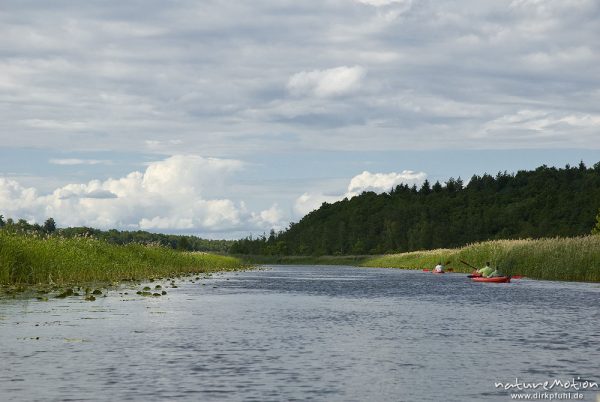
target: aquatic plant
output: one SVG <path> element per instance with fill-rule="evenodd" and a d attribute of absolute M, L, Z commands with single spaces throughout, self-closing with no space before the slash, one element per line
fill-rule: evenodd
<path fill-rule="evenodd" d="M 241 269 L 243 265 L 241 261 L 234 257 L 179 251 L 164 247 L 147 246 L 139 244 L 116 245 L 91 238 L 34 237 L 0 230 L 0 285 L 23 284 L 54 284 L 59 285 L 101 282 L 106 283 L 115 283 L 125 279 L 132 280 L 170 276 L 177 276 L 218 271 Z"/>
<path fill-rule="evenodd" d="M 477 267 L 481 267 L 488 261 L 504 273 L 512 275 L 522 275 L 532 278 L 552 280 L 581 281 L 591 281 L 600 282 L 600 236 L 580 236 L 582 237 L 511 240 L 498 240 L 471 244 L 457 249 L 442 249 L 378 256 L 366 259 L 359 265 L 371 267 L 394 267 L 414 269 L 431 268 L 441 261 L 457 272 L 472 272 L 471 268 L 460 261 L 464 261 Z"/>

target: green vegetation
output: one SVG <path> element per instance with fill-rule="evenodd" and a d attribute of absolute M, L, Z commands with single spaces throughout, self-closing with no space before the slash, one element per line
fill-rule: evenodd
<path fill-rule="evenodd" d="M 426 181 L 420 189 L 400 184 L 388 193 L 378 194 L 369 192 L 331 204 L 326 203 L 284 231 L 257 238 L 242 239 L 231 246 L 230 251 L 235 254 L 266 255 L 315 255 L 383 254 L 442 248 L 457 248 L 473 242 L 503 239 L 570 237 L 589 234 L 600 205 L 600 162 L 589 169 L 582 163 L 575 167 L 567 166 L 563 169 L 543 166 L 533 171 L 520 171 L 515 174 L 499 173 L 494 177 L 490 175 L 473 176 L 465 187 L 461 179 L 451 179 L 443 185 L 436 183 L 432 186 Z"/>
<path fill-rule="evenodd" d="M 29 223 L 24 219 L 20 219 L 16 222 L 10 218 L 5 221 L 3 216 L 0 214 L 0 227 L 7 232 L 31 235 L 36 235 L 51 234 L 66 238 L 84 237 L 88 238 L 92 238 L 105 241 L 111 244 L 123 245 L 133 243 L 149 245 L 158 245 L 175 249 L 187 251 L 198 251 L 224 253 L 228 251 L 233 241 L 231 240 L 210 240 L 204 239 L 194 236 L 172 235 L 156 233 L 152 233 L 144 231 L 120 231 L 113 229 L 106 231 L 88 227 L 79 227 L 57 228 L 56 223 L 53 218 L 48 218 L 43 225 Z"/>
<path fill-rule="evenodd" d="M 52 284 L 61 285 L 99 282 L 108 283 L 124 280 L 136 280 L 164 276 L 238 269 L 242 268 L 242 262 L 237 258 L 194 252 L 183 252 L 160 246 L 150 246 L 139 244 L 116 245 L 92 238 L 65 238 L 54 236 L 23 235 L 0 229 L 0 285 L 39 284 Z"/>
<path fill-rule="evenodd" d="M 465 261 L 477 267 L 483 266 L 487 260 L 494 266 L 498 266 L 503 273 L 514 275 L 522 275 L 535 279 L 600 282 L 600 236 L 585 236 L 570 238 L 554 238 L 534 240 L 501 240 L 478 243 L 470 245 L 457 249 L 442 249 L 426 251 L 421 251 L 375 257 L 366 260 L 360 265 L 372 267 L 398 267 L 416 269 L 431 268 L 440 261 L 444 263 L 449 261 L 448 267 L 452 267 L 457 272 L 469 272 L 473 270 L 459 261 Z"/>
<path fill-rule="evenodd" d="M 596 221 L 595 225 L 592 229 L 592 232 L 590 232 L 594 235 L 600 235 L 600 210 L 599 210 L 597 215 L 596 216 Z"/>
<path fill-rule="evenodd" d="M 276 264 L 299 265 L 338 265 L 361 266 L 363 262 L 372 257 L 372 256 L 357 255 L 339 256 L 287 256 L 265 255 L 237 255 L 237 257 L 241 259 L 247 264 L 260 265 Z"/>
<path fill-rule="evenodd" d="M 553 238 L 533 240 L 497 240 L 477 243 L 454 249 L 440 249 L 374 256 L 369 255 L 347 256 L 239 256 L 248 263 L 257 264 L 285 264 L 302 265 L 306 264 L 325 265 L 347 265 L 367 267 L 415 269 L 432 268 L 440 261 L 455 272 L 471 273 L 473 269 L 462 263 L 461 260 L 477 267 L 482 267 L 488 261 L 495 267 L 499 268 L 505 274 L 526 276 L 533 279 L 600 282 L 600 236 L 584 236 L 571 238 Z"/>

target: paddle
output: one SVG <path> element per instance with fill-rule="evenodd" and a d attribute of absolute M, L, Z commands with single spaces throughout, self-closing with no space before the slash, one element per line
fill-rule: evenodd
<path fill-rule="evenodd" d="M 476 271 L 479 269 L 472 265 L 466 262 L 467 261 L 460 260 L 460 262 L 476 270 Z M 471 275 L 473 274 L 467 276 L 467 278 L 481 277 L 479 276 L 481 275 Z"/>
<path fill-rule="evenodd" d="M 460 260 L 460 262 L 476 270 L 477 270 L 479 269 L 470 264 L 462 260 Z"/>

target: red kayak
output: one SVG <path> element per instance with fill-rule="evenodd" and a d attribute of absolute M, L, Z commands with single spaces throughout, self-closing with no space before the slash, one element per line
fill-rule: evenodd
<path fill-rule="evenodd" d="M 436 271 L 432 271 L 433 274 L 443 274 L 446 272 L 442 271 L 440 272 Z"/>
<path fill-rule="evenodd" d="M 504 276 L 502 277 L 493 277 L 489 278 L 483 277 L 475 277 L 470 279 L 474 282 L 479 282 L 500 283 L 509 283 L 512 277 L 508 276 Z"/>
<path fill-rule="evenodd" d="M 430 272 L 433 270 L 429 269 L 423 269 L 423 272 Z"/>

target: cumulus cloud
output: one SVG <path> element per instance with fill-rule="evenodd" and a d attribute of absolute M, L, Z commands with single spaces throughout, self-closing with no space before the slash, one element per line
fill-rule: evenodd
<path fill-rule="evenodd" d="M 345 198 L 351 198 L 365 191 L 372 191 L 378 193 L 386 192 L 401 184 L 414 185 L 419 185 L 423 183 L 427 177 L 427 173 L 405 170 L 400 173 L 393 172 L 387 173 L 372 173 L 365 171 L 360 174 L 353 177 L 348 185 L 347 190 L 343 195 L 334 195 L 321 193 L 317 192 L 313 193 L 307 192 L 298 197 L 294 204 L 294 211 L 297 217 L 301 217 L 313 210 L 317 209 L 324 202 L 331 203 L 336 202 Z"/>
<path fill-rule="evenodd" d="M 99 199 L 118 198 L 118 196 L 110 191 L 96 188 L 97 189 L 90 189 L 85 186 L 81 186 L 75 191 L 71 188 L 75 186 L 70 185 L 64 187 L 60 189 L 55 192 L 59 199 L 63 200 L 73 198 L 92 198 Z"/>
<path fill-rule="evenodd" d="M 306 192 L 297 198 L 294 204 L 294 212 L 298 218 L 300 218 L 310 212 L 318 208 L 325 202 L 329 203 L 333 203 L 338 201 L 344 198 L 344 196 L 336 195 L 327 195 L 322 193 L 316 192 L 314 193 L 310 192 Z"/>
<path fill-rule="evenodd" d="M 357 90 L 360 86 L 362 81 L 367 71 L 361 66 L 346 67 L 348 66 L 342 66 L 334 68 L 323 70 L 304 71 L 294 74 L 288 81 L 287 87 L 290 92 L 295 95 L 314 95 L 318 97 L 328 97 L 342 95 Z"/>
<path fill-rule="evenodd" d="M 400 173 L 390 172 L 392 173 L 372 173 L 365 171 L 358 175 L 352 178 L 348 187 L 347 195 L 357 195 L 365 191 L 371 191 L 379 193 L 388 191 L 400 184 L 406 184 L 410 185 L 422 183 L 427 177 L 427 174 L 423 172 L 416 172 L 409 170 L 405 170 Z"/>
<path fill-rule="evenodd" d="M 270 209 L 265 210 L 258 213 L 251 213 L 250 221 L 257 225 L 257 227 L 269 227 L 278 230 L 283 228 L 282 224 L 283 220 L 283 212 L 276 203 Z"/>
<path fill-rule="evenodd" d="M 76 226 L 83 225 L 104 228 L 112 228 L 209 232 L 227 230 L 265 230 L 275 226 L 282 226 L 283 215 L 276 204 L 264 211 L 254 212 L 248 211 L 243 202 L 237 203 L 229 199 L 209 197 L 214 185 L 242 169 L 243 163 L 237 160 L 208 158 L 192 155 L 176 155 L 163 160 L 150 163 L 144 172 L 132 172 L 124 177 L 102 181 L 93 180 L 86 183 L 65 185 L 48 194 L 40 194 L 35 188 L 23 186 L 14 180 L 0 178 L 0 203 L 2 215 L 20 217 L 39 222 L 52 215 L 62 226 Z"/>

